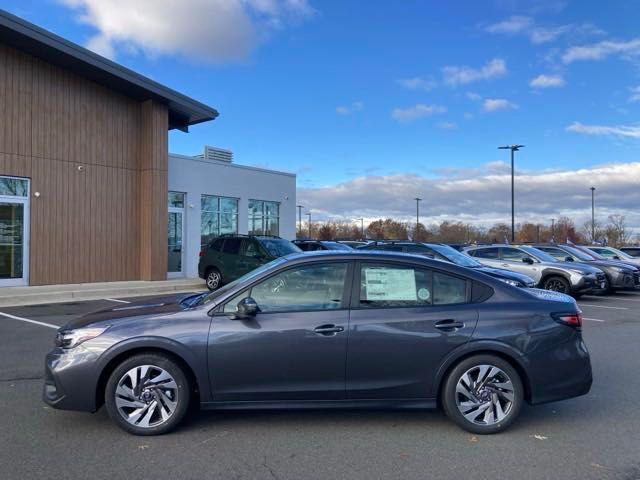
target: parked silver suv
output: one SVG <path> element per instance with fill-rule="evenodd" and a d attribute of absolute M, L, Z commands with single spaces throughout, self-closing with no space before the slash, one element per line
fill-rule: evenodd
<path fill-rule="evenodd" d="M 606 278 L 603 272 L 598 268 L 586 265 L 558 261 L 551 256 L 535 248 L 528 246 L 504 245 L 467 246 L 464 251 L 485 265 L 497 268 L 502 268 L 527 275 L 535 280 L 539 288 L 570 294 L 576 297 L 589 293 L 604 293 L 606 286 Z"/>

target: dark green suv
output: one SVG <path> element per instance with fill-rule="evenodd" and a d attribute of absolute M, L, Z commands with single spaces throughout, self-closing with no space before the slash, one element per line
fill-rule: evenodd
<path fill-rule="evenodd" d="M 215 290 L 225 283 L 229 283 L 256 268 L 268 262 L 291 253 L 302 252 L 299 248 L 291 242 L 276 236 L 223 235 L 214 239 L 201 250 L 198 268 L 199 277 L 204 279 L 209 290 Z"/>

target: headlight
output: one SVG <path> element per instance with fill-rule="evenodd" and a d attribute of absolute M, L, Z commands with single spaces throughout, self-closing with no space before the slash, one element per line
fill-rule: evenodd
<path fill-rule="evenodd" d="M 69 349 L 73 348 L 88 340 L 95 338 L 105 332 L 110 326 L 106 326 L 104 327 L 83 328 L 72 330 L 66 330 L 57 333 L 55 340 L 55 345 L 62 348 Z"/>
<path fill-rule="evenodd" d="M 516 287 L 520 287 L 522 285 L 519 281 L 505 278 L 497 278 L 503 282 Z"/>

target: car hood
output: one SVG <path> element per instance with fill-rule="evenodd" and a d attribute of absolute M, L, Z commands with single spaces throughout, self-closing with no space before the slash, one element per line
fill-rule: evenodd
<path fill-rule="evenodd" d="M 511 271 L 503 269 L 490 267 L 486 266 L 480 267 L 473 267 L 474 270 L 482 272 L 491 276 L 509 279 L 518 281 L 526 285 L 535 282 L 532 278 L 526 275 Z"/>
<path fill-rule="evenodd" d="M 638 265 L 624 261 L 614 260 L 599 260 L 595 259 L 587 264 L 605 268 L 610 267 L 618 267 L 627 268 L 631 270 L 635 270 L 638 269 Z"/>
<path fill-rule="evenodd" d="M 576 270 L 581 272 L 584 274 L 595 274 L 603 272 L 598 268 L 590 263 L 589 264 L 577 262 L 556 262 L 552 263 L 544 263 L 545 266 L 566 269 Z"/>
<path fill-rule="evenodd" d="M 173 295 L 159 296 L 136 301 L 127 304 L 123 303 L 112 307 L 102 309 L 92 312 L 71 320 L 64 325 L 61 330 L 77 329 L 101 323 L 125 319 L 132 319 L 144 316 L 163 315 L 177 312 L 186 308 L 179 302 L 192 295 L 178 294 Z"/>

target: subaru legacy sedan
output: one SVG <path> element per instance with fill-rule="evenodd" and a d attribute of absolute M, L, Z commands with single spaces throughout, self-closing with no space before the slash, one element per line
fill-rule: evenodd
<path fill-rule="evenodd" d="M 54 408 L 94 412 L 104 404 L 113 422 L 131 434 L 148 435 L 166 433 L 181 423 L 192 401 L 204 409 L 393 408 L 442 408 L 455 423 L 472 433 L 487 434 L 503 431 L 516 420 L 524 403 L 537 404 L 587 394 L 592 382 L 590 358 L 581 333 L 581 313 L 573 298 L 557 292 L 518 288 L 471 269 L 419 256 L 393 253 L 352 251 L 294 254 L 279 258 L 212 292 L 181 298 L 160 298 L 100 311 L 69 322 L 58 331 L 55 348 L 47 355 L 43 400 Z"/>

